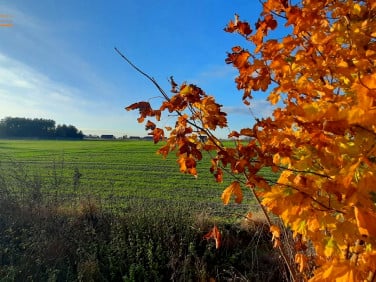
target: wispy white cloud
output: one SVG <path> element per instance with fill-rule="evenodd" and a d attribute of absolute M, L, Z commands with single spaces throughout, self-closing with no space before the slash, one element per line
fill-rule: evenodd
<path fill-rule="evenodd" d="M 228 79 L 229 77 L 233 77 L 236 75 L 236 71 L 232 66 L 222 63 L 224 64 L 214 66 L 210 66 L 205 70 L 200 73 L 199 76 L 204 79 L 207 78 L 218 78 L 222 79 L 224 78 Z"/>
<path fill-rule="evenodd" d="M 259 99 L 253 99 L 250 105 L 248 106 L 244 105 L 236 106 L 226 106 L 222 109 L 230 115 L 241 115 L 254 116 L 258 118 L 260 118 L 267 117 L 272 115 L 273 111 L 276 107 L 270 104 L 268 101 Z"/>
<path fill-rule="evenodd" d="M 0 53 L 0 84 L 0 95 L 1 99 L 0 108 L 0 112 L 2 116 L 14 116 L 16 113 L 25 116 L 35 117 L 42 114 L 43 117 L 51 115 L 61 118 L 60 113 L 69 111 L 73 112 L 91 103 L 84 99 L 80 98 L 79 90 L 64 85 L 52 80 L 48 77 L 34 69 L 16 60 L 6 56 Z"/>
<path fill-rule="evenodd" d="M 78 19 L 66 19 L 62 17 L 55 21 L 48 20 L 28 13 L 19 7 L 12 6 L 12 3 L 0 5 L 1 11 L 12 16 L 14 23 L 14 27 L 10 28 L 8 33 L 3 34 L 4 44 L 0 48 L 0 52 L 12 57 L 14 57 L 28 65 L 32 65 L 42 73 L 48 72 L 49 77 L 77 87 L 83 86 L 88 88 L 89 92 L 95 89 L 99 92 L 113 93 L 114 87 L 104 77 L 102 70 L 95 67 L 95 62 L 89 61 L 98 57 L 93 54 L 87 55 L 90 50 L 83 50 L 80 35 L 88 32 L 88 24 Z M 90 95 L 83 92 L 82 95 Z"/>

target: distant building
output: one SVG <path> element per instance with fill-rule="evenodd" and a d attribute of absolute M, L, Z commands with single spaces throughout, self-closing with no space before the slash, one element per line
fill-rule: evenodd
<path fill-rule="evenodd" d="M 132 140 L 139 140 L 142 139 L 138 136 L 129 136 L 129 139 Z"/>
<path fill-rule="evenodd" d="M 145 136 L 141 139 L 145 140 L 149 140 L 149 141 L 153 140 L 153 136 Z"/>
<path fill-rule="evenodd" d="M 101 135 L 101 137 L 99 138 L 104 139 L 116 139 L 114 135 Z"/>
<path fill-rule="evenodd" d="M 88 134 L 90 135 L 86 135 L 85 134 L 84 139 L 97 139 L 101 138 L 97 135 L 96 135 Z"/>

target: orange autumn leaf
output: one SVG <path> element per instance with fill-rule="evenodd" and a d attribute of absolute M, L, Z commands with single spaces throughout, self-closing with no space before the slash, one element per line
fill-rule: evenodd
<path fill-rule="evenodd" d="M 234 181 L 224 190 L 221 197 L 224 204 L 227 205 L 229 202 L 232 195 L 235 195 L 235 202 L 239 204 L 242 202 L 243 196 L 242 190 L 238 181 Z"/>
<path fill-rule="evenodd" d="M 194 158 L 190 157 L 185 157 L 183 156 L 178 159 L 178 162 L 180 166 L 180 171 L 186 173 L 190 174 L 194 176 L 197 176 L 196 164 L 196 160 Z"/>
<path fill-rule="evenodd" d="M 281 242 L 280 238 L 281 234 L 281 231 L 279 227 L 275 225 L 271 225 L 270 228 L 270 232 L 272 233 L 272 237 L 273 247 L 276 248 L 281 246 Z"/>
<path fill-rule="evenodd" d="M 308 264 L 308 258 L 302 253 L 297 253 L 295 256 L 295 263 L 298 264 L 299 270 L 299 272 L 303 272 L 307 266 Z"/>
<path fill-rule="evenodd" d="M 134 103 L 130 105 L 125 108 L 128 111 L 138 109 L 140 114 L 140 118 L 139 116 L 138 121 L 140 123 L 142 123 L 147 116 L 154 117 L 159 121 L 160 120 L 161 112 L 160 110 L 153 110 L 149 102 L 145 102 L 141 101 L 143 102 Z"/>
<path fill-rule="evenodd" d="M 359 271 L 347 262 L 334 262 L 330 263 L 326 263 L 320 268 L 315 271 L 315 275 L 308 281 L 312 282 L 316 282 L 327 281 L 350 282 L 363 281 L 359 276 Z"/>
<path fill-rule="evenodd" d="M 273 238 L 280 238 L 281 232 L 281 231 L 279 227 L 275 225 L 271 225 L 270 227 L 270 231 L 272 234 Z"/>
<path fill-rule="evenodd" d="M 244 36 L 247 36 L 252 33 L 252 30 L 248 22 L 241 21 L 240 22 L 239 17 L 236 13 L 235 16 L 235 20 L 230 22 L 225 29 L 225 31 L 230 32 L 235 32 L 235 31 Z"/>
<path fill-rule="evenodd" d="M 375 213 L 360 207 L 354 207 L 354 212 L 357 223 L 358 228 L 361 235 L 370 236 L 376 238 L 376 215 Z"/>
<path fill-rule="evenodd" d="M 221 234 L 219 230 L 215 224 L 214 226 L 208 233 L 203 236 L 203 238 L 207 240 L 212 239 L 216 240 L 215 241 L 216 249 L 219 249 L 221 244 Z"/>
<path fill-rule="evenodd" d="M 249 57 L 250 57 L 250 53 L 247 51 L 246 51 L 243 50 L 238 53 L 236 53 L 228 54 L 228 58 L 226 58 L 226 63 L 231 64 L 239 68 L 243 68 L 243 67 L 247 66 Z"/>

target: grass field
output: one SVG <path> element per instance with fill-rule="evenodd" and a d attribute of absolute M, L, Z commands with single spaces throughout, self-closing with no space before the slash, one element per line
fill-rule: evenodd
<path fill-rule="evenodd" d="M 32 181 L 39 183 L 41 192 L 45 195 L 64 197 L 90 194 L 100 196 L 106 205 L 121 206 L 126 199 L 133 198 L 167 200 L 171 203 L 187 203 L 220 210 L 232 210 L 234 205 L 223 207 L 220 197 L 223 190 L 232 180 L 230 176 L 221 184 L 216 183 L 209 171 L 209 164 L 206 157 L 198 165 L 198 178 L 196 179 L 189 175 L 180 173 L 174 154 L 165 159 L 155 153 L 160 145 L 156 145 L 149 141 L 95 141 L 13 140 L 0 140 L 0 153 L 2 157 L 0 171 L 3 176 L 12 177 L 16 175 L 25 183 Z M 246 191 L 244 204 L 236 205 L 236 214 L 239 210 L 246 211 L 252 203 L 251 195 Z M 17 187 L 22 194 L 22 187 Z"/>
<path fill-rule="evenodd" d="M 262 220 L 246 221 L 243 217 L 249 209 L 255 210 L 250 193 L 244 191 L 245 199 L 242 204 L 222 205 L 221 198 L 222 190 L 233 180 L 229 177 L 224 183 L 216 184 L 209 170 L 208 156 L 198 166 L 199 178 L 181 174 L 173 154 L 165 160 L 155 153 L 159 146 L 147 141 L 42 141 L 0 140 L 0 263 L 0 281 L 210 281 L 286 281 L 286 273 L 278 255 L 272 247 L 268 229 Z M 219 226 L 222 236 L 221 248 L 216 250 L 213 240 L 207 241 L 202 238 L 215 224 Z M 269 173 L 268 177 L 276 177 Z"/>

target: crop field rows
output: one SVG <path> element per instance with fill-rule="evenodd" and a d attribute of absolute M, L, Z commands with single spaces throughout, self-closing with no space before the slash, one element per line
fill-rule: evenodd
<path fill-rule="evenodd" d="M 208 162 L 198 163 L 198 178 L 180 173 L 179 169 L 173 154 L 166 159 L 155 153 L 159 145 L 155 145 L 151 142 L 144 141 L 37 141 L 1 140 L 0 145 L 0 152 L 2 156 L 0 163 L 0 174 L 7 183 L 13 183 L 11 189 L 29 197 L 31 187 L 46 198 L 53 197 L 72 199 L 86 195 L 93 195 L 100 198 L 105 205 L 120 207 L 129 199 L 149 199 L 161 201 L 166 201 L 171 204 L 185 203 L 205 208 L 212 208 L 221 212 L 232 209 L 235 213 L 246 212 L 252 204 L 249 193 L 245 192 L 245 201 L 241 205 L 231 204 L 225 208 L 222 203 L 220 197 L 223 190 L 231 181 L 230 177 L 220 184 L 216 183 L 209 171 Z"/>

